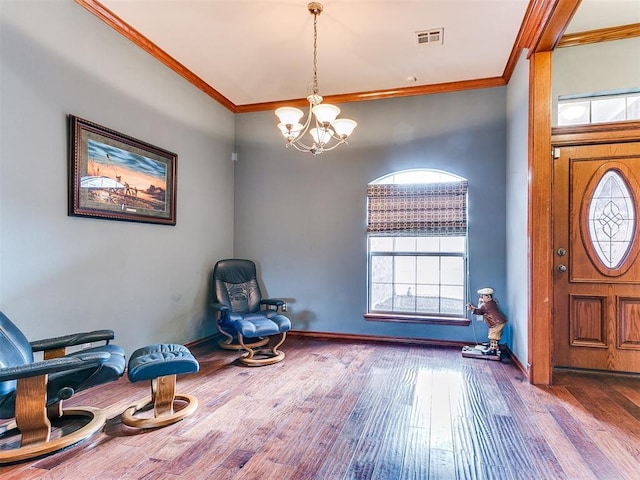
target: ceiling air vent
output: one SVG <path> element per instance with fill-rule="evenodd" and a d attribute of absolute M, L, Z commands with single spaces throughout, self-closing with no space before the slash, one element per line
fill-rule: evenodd
<path fill-rule="evenodd" d="M 429 30 L 416 32 L 417 40 L 418 45 L 443 45 L 444 41 L 444 31 L 443 27 L 438 29 L 431 29 Z"/>

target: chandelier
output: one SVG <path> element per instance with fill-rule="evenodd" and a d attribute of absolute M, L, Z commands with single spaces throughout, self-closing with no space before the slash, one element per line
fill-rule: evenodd
<path fill-rule="evenodd" d="M 277 125 L 286 140 L 286 147 L 292 146 L 301 152 L 309 152 L 315 155 L 332 150 L 342 144 L 347 144 L 347 139 L 358 124 L 352 119 L 337 119 L 341 109 L 334 105 L 322 103 L 323 97 L 319 95 L 317 76 L 317 18 L 323 10 L 322 4 L 315 2 L 310 2 L 307 7 L 309 11 L 314 17 L 313 71 L 313 77 L 311 87 L 311 92 L 307 97 L 309 104 L 309 111 L 305 123 L 301 125 L 300 121 L 304 114 L 302 110 L 292 107 L 283 107 L 276 109 L 275 113 L 281 122 Z M 304 143 L 303 138 L 307 131 L 314 142 L 310 145 Z"/>

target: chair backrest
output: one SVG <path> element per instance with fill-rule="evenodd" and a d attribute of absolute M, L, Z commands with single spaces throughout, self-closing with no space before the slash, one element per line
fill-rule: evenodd
<path fill-rule="evenodd" d="M 254 262 L 250 260 L 238 259 L 228 259 L 217 262 L 214 268 L 212 279 L 214 285 L 216 300 L 220 303 L 229 307 L 233 313 L 252 313 L 260 310 L 261 293 L 256 276 L 256 267 Z"/>
<path fill-rule="evenodd" d="M 1 311 L 0 314 L 0 367 L 13 367 L 33 363 L 33 351 L 28 340 L 15 324 L 8 319 Z M 0 382 L 0 401 L 3 396 L 14 391 L 16 382 L 12 381 Z"/>

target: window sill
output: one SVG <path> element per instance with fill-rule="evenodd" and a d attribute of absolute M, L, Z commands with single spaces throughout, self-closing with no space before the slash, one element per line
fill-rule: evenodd
<path fill-rule="evenodd" d="M 364 318 L 368 321 L 395 322 L 404 323 L 436 324 L 441 325 L 467 326 L 471 324 L 471 322 L 468 318 L 462 317 L 441 317 L 431 316 L 409 315 L 394 314 L 388 313 L 365 313 Z"/>

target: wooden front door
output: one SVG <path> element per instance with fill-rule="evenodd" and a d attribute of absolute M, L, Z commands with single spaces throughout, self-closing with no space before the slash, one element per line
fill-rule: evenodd
<path fill-rule="evenodd" d="M 640 372 L 640 230 L 640 142 L 561 147 L 557 149 L 554 162 L 552 195 L 554 292 L 553 309 L 554 366 L 625 372 Z"/>

